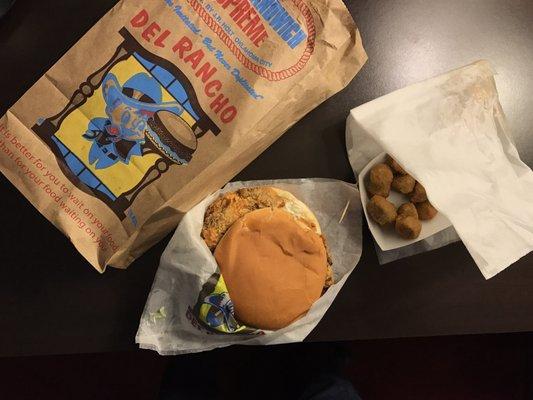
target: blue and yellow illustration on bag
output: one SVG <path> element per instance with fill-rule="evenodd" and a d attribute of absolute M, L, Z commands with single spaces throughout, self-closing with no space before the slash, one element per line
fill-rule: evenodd
<path fill-rule="evenodd" d="M 175 65 L 145 50 L 126 29 L 122 29 L 120 33 L 125 39 L 109 62 L 89 77 L 73 95 L 66 107 L 56 116 L 39 120 L 33 129 L 53 150 L 65 175 L 81 189 L 102 200 L 122 218 L 138 194 L 147 186 L 156 180 L 173 165 L 187 165 L 192 159 L 198 145 L 198 139 L 208 132 L 217 135 L 220 131 L 200 106 L 190 81 Z"/>

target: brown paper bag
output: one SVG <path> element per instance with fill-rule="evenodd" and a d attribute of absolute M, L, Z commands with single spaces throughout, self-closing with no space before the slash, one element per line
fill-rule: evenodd
<path fill-rule="evenodd" d="M 0 169 L 37 209 L 66 234 L 85 258 L 101 272 L 109 265 L 123 269 L 176 225 L 185 212 L 207 195 L 223 185 L 264 150 L 301 117 L 347 84 L 367 60 L 358 31 L 342 0 L 129 0 L 120 2 L 104 17 L 0 119 Z"/>

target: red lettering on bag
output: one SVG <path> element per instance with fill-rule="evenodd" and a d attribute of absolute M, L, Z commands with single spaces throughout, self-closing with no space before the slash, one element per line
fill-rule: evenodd
<path fill-rule="evenodd" d="M 196 73 L 196 77 L 201 77 L 202 82 L 206 83 L 218 69 L 215 67 L 208 69 L 211 67 L 209 62 L 206 62 L 200 67 Z"/>
<path fill-rule="evenodd" d="M 154 45 L 159 47 L 164 48 L 165 46 L 165 42 L 166 38 L 172 33 L 168 30 L 166 30 L 154 41 Z"/>
<path fill-rule="evenodd" d="M 206 95 L 210 97 L 214 97 L 218 91 L 222 88 L 222 84 L 219 80 L 215 80 L 206 84 L 204 91 L 205 91 Z"/>
<path fill-rule="evenodd" d="M 203 50 L 199 49 L 190 54 L 184 58 L 184 62 L 186 63 L 190 63 L 193 69 L 196 69 L 203 58 L 204 54 Z"/>
<path fill-rule="evenodd" d="M 153 22 L 142 32 L 142 37 L 150 43 L 150 39 L 154 37 L 155 35 L 161 31 L 161 28 L 157 23 Z"/>
<path fill-rule="evenodd" d="M 172 49 L 174 52 L 178 52 L 179 57 L 183 59 L 184 55 L 184 53 L 190 51 L 192 48 L 192 42 L 189 38 L 184 36 L 174 45 Z"/>
<path fill-rule="evenodd" d="M 220 120 L 221 118 L 222 122 L 227 123 L 231 122 L 235 117 L 237 113 L 237 109 L 233 106 L 230 106 L 223 110 L 220 116 Z"/>
<path fill-rule="evenodd" d="M 210 108 L 216 113 L 217 113 L 228 104 L 229 100 L 228 98 L 221 94 L 220 93 L 210 105 Z"/>
<path fill-rule="evenodd" d="M 143 9 L 136 15 L 132 18 L 130 22 L 133 27 L 141 27 L 145 25 L 148 21 L 149 19 L 149 15 L 147 11 Z"/>

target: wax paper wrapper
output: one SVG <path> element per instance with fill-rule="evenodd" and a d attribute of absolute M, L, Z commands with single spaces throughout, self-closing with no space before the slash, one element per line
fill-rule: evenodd
<path fill-rule="evenodd" d="M 141 319 L 135 342 L 142 348 L 152 349 L 164 355 L 188 353 L 205 351 L 234 344 L 251 345 L 267 345 L 302 341 L 319 322 L 359 261 L 362 252 L 361 205 L 358 191 L 355 186 L 341 181 L 321 179 L 234 182 L 205 199 L 184 216 L 162 256 L 158 270 Z M 206 208 L 220 193 L 254 186 L 273 186 L 290 192 L 306 204 L 315 213 L 327 242 L 333 262 L 334 284 L 314 304 L 308 314 L 285 328 L 275 331 L 258 330 L 238 325 L 231 315 L 226 315 L 225 301 L 229 298 L 220 287 L 217 263 L 200 235 Z M 212 309 L 225 318 L 224 326 L 229 326 L 232 333 L 216 331 L 208 326 L 209 316 L 204 313 L 205 309 Z"/>
<path fill-rule="evenodd" d="M 481 61 L 432 79 L 400 90 L 351 110 L 347 125 L 347 150 L 354 171 L 359 171 L 377 154 L 384 151 L 390 154 L 410 173 L 425 186 L 430 202 L 451 221 L 456 232 L 472 256 L 485 278 L 492 277 L 533 249 L 533 174 L 530 168 L 521 161 L 508 129 L 498 97 L 493 70 L 488 62 Z M 447 236 L 442 240 L 433 241 L 432 249 L 445 243 L 451 239 Z"/>

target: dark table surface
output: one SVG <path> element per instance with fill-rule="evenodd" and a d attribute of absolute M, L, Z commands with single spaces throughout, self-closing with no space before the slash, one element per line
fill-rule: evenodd
<path fill-rule="evenodd" d="M 375 0 L 361 1 L 349 0 L 347 4 L 361 30 L 370 60 L 348 88 L 311 112 L 239 175 L 236 180 L 305 177 L 328 177 L 354 182 L 354 177 L 345 154 L 344 133 L 345 119 L 350 109 L 394 90 L 483 58 L 490 60 L 499 74 L 496 78 L 503 106 L 523 160 L 531 166 L 533 160 L 533 0 Z M 135 348 L 134 335 L 161 254 L 169 238 L 163 240 L 124 271 L 111 269 L 101 276 L 80 256 L 66 238 L 38 213 L 4 177 L 0 177 L 2 239 L 0 243 L 0 356 L 98 352 Z M 533 331 L 533 254 L 527 256 L 491 280 L 485 281 L 463 245 L 459 243 L 379 267 L 369 231 L 365 225 L 363 257 L 327 314 L 308 339 L 315 341 L 527 331 Z M 4 113 L 60 56 L 114 4 L 115 0 L 57 0 L 53 1 L 25 0 L 18 2 L 0 22 L 0 113 Z M 292 157 L 296 148 L 300 157 Z"/>

